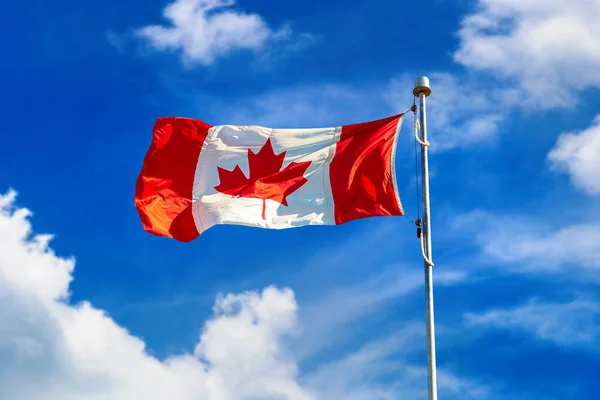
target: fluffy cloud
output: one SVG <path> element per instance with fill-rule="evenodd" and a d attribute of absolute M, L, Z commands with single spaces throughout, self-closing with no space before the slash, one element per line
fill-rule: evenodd
<path fill-rule="evenodd" d="M 458 35 L 460 42 L 453 59 L 467 69 L 459 74 L 431 73 L 434 94 L 429 100 L 431 111 L 430 125 L 433 150 L 448 150 L 491 141 L 498 133 L 500 125 L 509 114 L 525 104 L 532 108 L 570 107 L 576 103 L 576 93 L 583 89 L 600 87 L 600 42 L 595 39 L 600 36 L 600 6 L 597 1 L 577 0 L 567 3 L 556 0 L 541 2 L 533 0 L 478 0 L 475 11 L 463 19 Z M 256 123 L 275 126 L 297 126 L 327 124 L 336 124 L 351 116 L 362 120 L 404 110 L 411 100 L 412 77 L 402 76 L 391 80 L 383 80 L 375 87 L 352 88 L 345 84 L 332 84 L 277 89 L 231 104 L 214 104 L 219 99 L 210 98 L 216 115 L 227 115 L 230 123 Z M 231 7 L 235 0 L 176 0 L 163 11 L 168 24 L 147 26 L 137 30 L 137 34 L 159 50 L 180 51 L 186 64 L 210 64 L 218 57 L 240 49 L 256 50 L 265 49 L 271 40 L 290 36 L 289 29 L 272 30 L 260 15 L 242 12 Z"/>
<path fill-rule="evenodd" d="M 463 18 L 458 35 L 460 42 L 454 56 L 455 61 L 467 69 L 462 73 L 454 74 L 435 72 L 430 74 L 433 93 L 428 99 L 430 113 L 429 126 L 431 131 L 432 151 L 467 147 L 473 144 L 491 142 L 499 132 L 501 123 L 512 113 L 524 105 L 529 109 L 541 110 L 558 107 L 570 107 L 576 104 L 578 93 L 584 89 L 600 87 L 600 26 L 597 22 L 600 17 L 600 3 L 596 0 L 575 0 L 568 2 L 557 0 L 477 0 L 475 12 Z M 390 97 L 396 105 L 408 89 L 412 87 L 412 77 L 403 76 L 392 81 Z"/>
<path fill-rule="evenodd" d="M 118 325 L 104 312 L 87 303 L 72 305 L 68 303 L 68 288 L 75 261 L 56 256 L 48 246 L 49 235 L 32 236 L 28 210 L 13 207 L 15 193 L 0 197 L 0 324 L 4 327 L 0 332 L 0 357 L 3 367 L 0 371 L 3 398 L 18 399 L 130 399 L 135 398 L 158 399 L 170 398 L 185 399 L 308 399 L 313 398 L 310 391 L 297 382 L 298 371 L 295 362 L 287 356 L 281 342 L 282 337 L 295 333 L 297 306 L 292 292 L 287 289 L 266 288 L 262 292 L 223 296 L 216 300 L 213 318 L 205 324 L 194 352 L 159 360 L 147 353 L 143 342 Z"/>
<path fill-rule="evenodd" d="M 229 8 L 235 4 L 235 0 L 176 0 L 164 9 L 164 16 L 171 24 L 167 26 L 161 25 L 150 25 L 137 30 L 137 35 L 147 40 L 152 47 L 158 50 L 181 51 L 184 63 L 209 65 L 217 58 L 237 50 L 259 50 L 270 40 L 286 37 L 290 33 L 288 29 L 284 28 L 278 31 L 273 31 L 260 15 L 243 13 Z"/>
<path fill-rule="evenodd" d="M 594 120 L 591 126 L 586 129 L 579 132 L 575 132 L 563 133 L 559 138 L 555 146 L 548 155 L 548 159 L 551 163 L 553 169 L 559 171 L 568 173 L 573 184 L 591 195 L 600 195 L 600 157 L 597 156 L 600 154 L 600 114 Z"/>
<path fill-rule="evenodd" d="M 532 299 L 528 304 L 514 308 L 493 310 L 480 314 L 467 314 L 466 318 L 469 324 L 486 328 L 500 328 L 510 330 L 516 329 L 528 332 L 542 339 L 552 341 L 561 345 L 587 345 L 592 344 L 600 338 L 600 327 L 596 322 L 600 314 L 600 305 L 594 302 L 579 299 L 566 303 L 543 303 Z"/>
<path fill-rule="evenodd" d="M 600 23 L 600 3 L 596 0 L 574 0 L 567 2 L 559 0 L 478 0 L 476 12 L 464 18 L 459 34 L 461 42 L 458 50 L 455 54 L 455 61 L 475 70 L 489 72 L 517 83 L 523 96 L 517 98 L 536 108 L 568 107 L 573 105 L 573 94 L 580 90 L 592 87 L 600 87 Z"/>
<path fill-rule="evenodd" d="M 299 335 L 298 308 L 292 290 L 268 287 L 261 291 L 219 296 L 215 302 L 213 318 L 205 322 L 194 351 L 160 360 L 148 353 L 144 341 L 132 335 L 103 311 L 86 302 L 75 304 L 69 303 L 69 287 L 75 261 L 57 256 L 49 246 L 51 235 L 33 235 L 28 209 L 15 207 L 15 192 L 0 197 L 0 342 L 2 397 L 13 400 L 112 399 L 204 399 L 208 400 L 269 399 L 304 400 L 336 398 L 382 400 L 396 398 L 399 393 L 415 399 L 426 399 L 425 368 L 405 361 L 406 356 L 424 355 L 424 329 L 408 322 L 405 328 L 389 337 L 369 342 L 356 351 L 344 354 L 342 358 L 317 365 L 314 370 L 301 373 L 289 342 Z M 486 388 L 470 381 L 463 381 L 441 368 L 439 386 L 446 398 L 477 399 L 487 394 Z M 411 279 L 405 284 L 399 281 L 379 297 L 385 298 L 408 293 L 416 283 Z M 370 286 L 361 289 L 368 305 L 382 301 L 368 294 Z M 460 274 L 448 274 L 442 281 L 452 282 L 463 278 Z M 358 304 L 353 303 L 350 310 L 339 309 L 354 316 Z"/>

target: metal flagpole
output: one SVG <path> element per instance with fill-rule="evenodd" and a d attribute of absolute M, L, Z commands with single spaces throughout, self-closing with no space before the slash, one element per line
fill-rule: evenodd
<path fill-rule="evenodd" d="M 433 265 L 432 260 L 430 214 L 429 181 L 428 158 L 427 123 L 426 118 L 426 97 L 431 94 L 429 79 L 424 76 L 416 78 L 413 93 L 420 101 L 421 151 L 422 185 L 423 219 L 422 248 L 423 246 L 426 299 L 426 320 L 427 342 L 428 366 L 428 388 L 429 400 L 437 400 L 437 379 L 436 362 L 435 339 L 434 314 L 432 270 Z"/>

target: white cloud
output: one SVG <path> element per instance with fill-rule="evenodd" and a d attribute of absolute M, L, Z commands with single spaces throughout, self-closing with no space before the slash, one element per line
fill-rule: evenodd
<path fill-rule="evenodd" d="M 564 274 L 572 279 L 589 279 L 600 282 L 600 223 L 594 222 L 573 224 L 556 228 L 533 218 L 505 215 L 496 215 L 480 211 L 458 216 L 454 219 L 453 230 L 473 233 L 476 243 L 482 248 L 483 254 L 482 262 L 491 265 L 503 264 L 503 268 L 511 266 L 511 271 L 521 273 L 533 273 Z"/>
<path fill-rule="evenodd" d="M 533 0 L 478 0 L 475 12 L 464 18 L 458 34 L 460 42 L 453 58 L 467 70 L 455 74 L 436 72 L 431 74 L 434 93 L 428 100 L 432 151 L 466 148 L 475 144 L 493 142 L 509 114 L 527 105 L 532 108 L 567 107 L 577 103 L 573 95 L 583 89 L 600 86 L 600 48 L 599 5 L 597 0 L 576 0 L 567 3 L 556 0 L 544 2 Z M 227 115 L 227 123 L 249 123 L 280 127 L 330 125 L 351 118 L 360 121 L 405 111 L 412 101 L 411 91 L 414 77 L 405 75 L 369 86 L 355 87 L 335 82 L 275 89 L 246 99 L 236 99 L 233 104 L 213 98 L 203 102 L 203 110 L 210 104 L 215 115 Z M 234 0 L 177 0 L 166 8 L 164 14 L 171 25 L 153 25 L 139 29 L 137 33 L 148 40 L 153 47 L 160 50 L 181 51 L 186 63 L 210 64 L 218 57 L 239 49 L 262 50 L 269 55 L 266 44 L 275 39 L 290 36 L 289 29 L 272 30 L 260 15 L 244 13 L 232 7 Z"/>
<path fill-rule="evenodd" d="M 334 343 L 341 343 L 352 330 L 353 326 L 359 325 L 365 316 L 372 315 L 397 301 L 408 297 L 423 287 L 423 271 L 398 266 L 394 266 L 367 281 L 353 286 L 344 287 L 330 291 L 325 295 L 307 303 L 300 313 L 302 320 L 306 326 L 298 351 L 298 357 L 303 358 L 318 352 Z M 460 271 L 445 270 L 436 274 L 436 286 L 448 286 L 465 280 L 467 275 Z"/>
<path fill-rule="evenodd" d="M 349 85 L 331 84 L 309 86 L 296 86 L 259 93 L 255 96 L 247 98 L 239 99 L 233 103 L 229 102 L 218 103 L 213 101 L 214 113 L 227 119 L 228 123 L 243 124 L 255 124 L 273 127 L 307 127 L 330 126 L 366 121 L 391 115 L 392 109 L 383 97 L 381 88 L 363 90 Z M 405 104 L 404 112 L 411 104 Z"/>
<path fill-rule="evenodd" d="M 303 400 L 313 398 L 310 390 L 297 382 L 298 369 L 281 344 L 282 337 L 295 333 L 297 308 L 292 290 L 268 287 L 258 294 L 253 292 L 217 298 L 213 318 L 206 323 L 193 354 L 176 355 L 161 361 L 148 354 L 143 341 L 131 335 L 102 311 L 85 302 L 75 305 L 66 303 L 74 260 L 57 257 L 48 246 L 49 236 L 32 236 L 27 209 L 13 208 L 15 194 L 0 196 L 0 326 L 0 357 L 3 367 L 0 371 L 3 398 L 18 400 L 31 399 L 130 399 L 134 398 L 157 399 L 246 399 L 251 398 L 272 399 L 279 398 Z"/>
<path fill-rule="evenodd" d="M 561 134 L 555 146 L 548 155 L 548 159 L 551 163 L 553 169 L 559 171 L 566 172 L 569 174 L 573 184 L 591 195 L 600 195 L 600 114 L 594 120 L 591 126 L 586 129 L 579 132 L 571 132 Z"/>
<path fill-rule="evenodd" d="M 510 226 L 501 231 L 497 231 L 489 237 L 485 246 L 486 253 L 504 261 L 515 262 L 524 262 L 536 269 L 544 269 L 551 270 L 563 267 L 567 265 L 575 265 L 596 270 L 600 269 L 600 224 L 593 223 L 573 225 L 546 232 L 528 230 L 519 231 L 521 227 L 517 224 L 511 224 L 507 218 L 502 220 Z"/>
<path fill-rule="evenodd" d="M 72 279 L 71 275 L 74 265 L 74 261 L 55 257 L 54 253 L 48 249 L 48 244 L 51 239 L 51 235 L 37 235 L 27 242 L 23 242 L 22 238 L 29 234 L 30 226 L 20 222 L 26 220 L 31 214 L 29 210 L 22 208 L 11 214 L 5 212 L 12 204 L 16 197 L 16 193 L 12 191 L 0 198 L 0 208 L 3 212 L 0 222 L 0 235 L 2 239 L 0 243 L 0 272 L 5 284 L 24 293 L 38 297 L 43 300 L 63 299 L 67 297 L 69 284 Z M 17 268 L 11 264 L 11 260 L 18 260 L 21 265 Z M 35 267 L 40 264 L 44 265 L 44 269 Z"/>
<path fill-rule="evenodd" d="M 367 343 L 355 352 L 337 361 L 321 365 L 308 381 L 313 387 L 318 388 L 323 399 L 371 400 L 406 399 L 427 399 L 427 388 L 425 384 L 427 377 L 427 369 L 406 363 L 401 359 L 416 353 L 423 354 L 425 340 L 423 327 L 419 325 L 410 325 L 402 330 L 385 338 Z M 460 379 L 444 369 L 438 369 L 438 390 L 441 397 L 462 399 L 466 400 L 488 398 L 489 387 L 476 382 Z"/>
<path fill-rule="evenodd" d="M 231 9 L 236 0 L 176 0 L 164 9 L 164 17 L 169 21 L 170 25 L 152 25 L 141 28 L 136 31 L 137 35 L 147 40 L 152 47 L 158 50 L 171 51 L 181 51 L 182 57 L 186 64 L 198 64 L 209 65 L 217 58 L 238 50 L 260 50 L 268 41 L 287 37 L 290 33 L 289 28 L 285 27 L 277 31 L 273 31 L 259 14 L 245 13 Z"/>
<path fill-rule="evenodd" d="M 252 97 L 238 99 L 233 102 L 220 102 L 214 99 L 208 101 L 202 98 L 202 108 L 211 107 L 214 115 L 236 125 L 255 124 L 276 127 L 303 127 L 330 126 L 368 121 L 407 111 L 412 104 L 413 78 L 405 74 L 385 82 L 367 87 L 337 84 L 298 86 L 267 91 Z M 455 76 L 445 73 L 434 73 L 429 76 L 435 93 L 428 98 L 428 124 L 432 151 L 444 151 L 456 148 L 466 148 L 476 143 L 486 143 L 492 141 L 498 132 L 499 126 L 503 119 L 503 110 L 499 110 L 498 100 L 485 93 L 477 94 L 471 83 L 460 83 Z M 409 116 L 404 124 L 407 131 L 412 131 L 412 116 Z M 464 95 L 469 92 L 468 102 Z"/>
<path fill-rule="evenodd" d="M 466 69 L 461 73 L 433 72 L 429 75 L 433 91 L 428 100 L 428 123 L 433 151 L 469 147 L 475 144 L 491 143 L 501 129 L 501 125 L 509 115 L 523 107 L 540 110 L 557 107 L 571 107 L 577 103 L 577 94 L 583 89 L 600 88 L 600 26 L 600 0 L 575 0 L 568 2 L 557 0 L 477 0 L 475 11 L 463 18 L 458 35 L 460 42 L 453 59 Z M 392 81 L 390 97 L 392 104 L 400 104 L 413 84 L 413 78 L 405 75 Z"/>
<path fill-rule="evenodd" d="M 103 311 L 86 302 L 70 305 L 68 292 L 75 260 L 58 257 L 49 246 L 49 235 L 32 235 L 29 210 L 14 207 L 15 192 L 0 197 L 0 328 L 0 377 L 3 398 L 14 400 L 111 399 L 204 399 L 208 400 L 269 399 L 302 400 L 340 398 L 329 396 L 335 393 L 346 393 L 348 399 L 378 399 L 397 398 L 398 393 L 417 399 L 425 399 L 425 369 L 402 360 L 406 354 L 422 350 L 425 341 L 420 337 L 414 345 L 415 335 L 422 336 L 424 330 L 407 323 L 406 329 L 394 335 L 392 340 L 378 340 L 339 360 L 323 364 L 314 371 L 302 374 L 285 338 L 301 334 L 296 301 L 292 290 L 268 287 L 261 291 L 218 296 L 214 308 L 214 316 L 205 323 L 194 351 L 170 356 L 163 360 L 152 357 L 142 340 L 130 334 Z M 440 370 L 440 388 L 460 399 L 464 393 L 480 393 L 480 387 Z M 391 287 L 385 297 L 406 291 L 398 281 L 398 288 Z M 448 280 L 461 279 L 451 274 Z"/>
<path fill-rule="evenodd" d="M 552 341 L 561 345 L 589 345 L 595 343 L 600 336 L 600 327 L 596 322 L 600 314 L 600 304 L 593 302 L 579 299 L 566 303 L 542 303 L 533 299 L 527 304 L 515 308 L 491 310 L 481 314 L 466 314 L 466 319 L 469 324 L 486 328 L 499 328 L 511 330 L 517 329 L 530 333 L 541 339 Z"/>
<path fill-rule="evenodd" d="M 521 93 L 516 99 L 534 108 L 568 107 L 577 102 L 573 95 L 583 89 L 600 87 L 600 25 L 600 2 L 596 0 L 574 0 L 566 2 L 559 0 L 479 0 L 475 12 L 463 19 L 459 33 L 460 45 L 454 56 L 457 62 L 475 70 L 489 72 L 497 76 L 516 82 Z"/>
<path fill-rule="evenodd" d="M 350 399 L 354 400 L 367 399 L 376 399 L 380 400 L 396 398 L 398 393 L 402 393 L 406 398 L 426 398 L 427 388 L 418 381 L 426 382 L 426 372 L 421 368 L 405 365 L 397 360 L 393 355 L 411 353 L 421 350 L 422 346 L 411 346 L 411 342 L 418 340 L 424 341 L 421 326 L 409 326 L 402 332 L 384 339 L 368 343 L 353 353 L 339 360 L 321 365 L 310 379 L 311 385 L 320 389 L 324 399 Z M 401 377 L 394 385 L 382 384 L 381 377 L 387 374 L 396 374 Z"/>

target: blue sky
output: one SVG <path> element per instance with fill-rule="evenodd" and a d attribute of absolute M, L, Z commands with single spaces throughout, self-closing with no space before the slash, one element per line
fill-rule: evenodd
<path fill-rule="evenodd" d="M 8 5 L 0 50 L 5 57 L 0 67 L 3 142 L 0 152 L 0 278 L 0 334 L 0 381 L 10 399 L 201 398 L 210 399 L 426 399 L 422 260 L 413 225 L 405 218 L 372 218 L 334 227 L 310 227 L 277 231 L 218 225 L 190 244 L 157 237 L 144 232 L 133 204 L 134 187 L 157 117 L 175 115 L 201 119 L 210 124 L 253 124 L 277 127 L 319 127 L 363 122 L 405 111 L 412 103 L 413 78 L 428 74 L 433 89 L 429 110 L 434 269 L 440 399 L 575 399 L 592 397 L 600 388 L 596 375 L 600 367 L 600 202 L 600 50 L 600 1 L 475 0 L 471 1 L 305 1 L 193 0 L 130 2 L 58 1 Z M 410 218 L 416 217 L 412 115 L 405 120 L 397 154 L 397 174 L 402 202 Z M 29 234 L 52 234 L 52 241 Z"/>

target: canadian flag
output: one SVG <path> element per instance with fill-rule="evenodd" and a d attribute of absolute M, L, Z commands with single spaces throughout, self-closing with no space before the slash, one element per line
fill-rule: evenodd
<path fill-rule="evenodd" d="M 397 140 L 404 113 L 387 118 L 358 124 L 335 127 L 308 129 L 275 129 L 258 126 L 209 125 L 199 120 L 175 117 L 158 119 L 154 126 L 152 142 L 146 156 L 136 185 L 135 204 L 145 229 L 156 235 L 169 237 L 186 242 L 197 238 L 200 234 L 216 224 L 233 224 L 264 228 L 279 229 L 311 225 L 336 225 L 366 217 L 403 215 L 395 177 L 394 159 Z"/>

